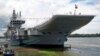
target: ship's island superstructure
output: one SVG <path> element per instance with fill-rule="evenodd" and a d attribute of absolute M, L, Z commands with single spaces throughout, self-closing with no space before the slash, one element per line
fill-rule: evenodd
<path fill-rule="evenodd" d="M 30 28 L 26 30 L 27 29 L 21 28 L 21 25 L 25 23 L 25 21 L 20 19 L 21 17 L 21 11 L 18 16 L 18 13 L 17 15 L 14 9 L 13 12 L 11 20 L 8 26 L 8 29 L 5 34 L 5 37 L 11 39 L 7 41 L 9 41 L 11 45 L 36 45 L 49 46 L 47 45 L 52 46 L 58 46 L 62 47 L 64 46 L 64 42 L 68 40 L 67 39 L 66 37 L 72 32 L 80 28 L 90 22 L 94 17 L 94 15 L 56 15 L 52 16 L 52 18 L 46 22 L 44 22 L 44 23 L 33 28 Z"/>

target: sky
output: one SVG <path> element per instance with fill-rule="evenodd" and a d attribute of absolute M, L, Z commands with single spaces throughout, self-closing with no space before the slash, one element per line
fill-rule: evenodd
<path fill-rule="evenodd" d="M 70 13 L 68 12 L 72 12 L 73 13 L 75 8 L 75 4 L 76 4 L 78 8 L 76 12 L 76 14 L 80 13 L 84 15 L 84 14 L 89 15 L 96 15 L 95 17 L 90 23 L 83 27 L 73 32 L 73 34 L 76 33 L 85 34 L 90 33 L 88 34 L 96 33 L 100 33 L 100 0 L 0 0 L 0 35 L 1 37 L 6 30 L 6 28 L 12 15 L 12 10 L 15 9 L 17 11 L 21 11 L 22 13 L 22 19 L 23 19 L 27 22 L 21 27 L 30 28 L 28 27 L 33 27 L 37 25 L 42 23 L 43 22 L 47 20 L 51 17 L 53 16 L 51 15 L 60 14 L 66 14 L 66 15 Z"/>

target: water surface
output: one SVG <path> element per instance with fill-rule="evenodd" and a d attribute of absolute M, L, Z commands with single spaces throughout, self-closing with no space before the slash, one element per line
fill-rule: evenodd
<path fill-rule="evenodd" d="M 65 48 L 63 48 L 63 50 L 59 48 L 31 48 L 21 47 L 17 46 L 16 49 L 17 47 L 16 52 L 16 56 L 27 56 L 25 55 L 30 56 L 100 56 L 100 37 L 90 37 L 92 38 L 86 37 L 88 38 L 68 38 L 68 40 L 69 41 L 65 42 Z M 4 44 L 2 43 L 7 40 L 1 39 L 0 39 L 0 44 Z M 66 45 L 71 45 L 71 48 L 66 48 Z"/>

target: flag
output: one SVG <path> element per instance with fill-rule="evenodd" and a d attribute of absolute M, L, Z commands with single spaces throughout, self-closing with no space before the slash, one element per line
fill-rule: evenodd
<path fill-rule="evenodd" d="M 75 3 L 75 9 L 79 8 L 78 7 Z"/>

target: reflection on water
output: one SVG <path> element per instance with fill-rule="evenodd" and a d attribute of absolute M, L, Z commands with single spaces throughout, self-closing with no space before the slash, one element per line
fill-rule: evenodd
<path fill-rule="evenodd" d="M 65 42 L 65 48 L 33 48 L 35 47 L 31 48 L 25 47 L 20 47 L 18 45 L 16 49 L 16 47 L 14 48 L 16 55 L 17 56 L 100 56 L 100 38 L 68 38 L 68 40 L 69 41 Z M 66 45 L 70 44 L 71 44 L 71 48 L 66 48 Z M 0 40 L 1 43 L 3 41 L 1 40 Z"/>

